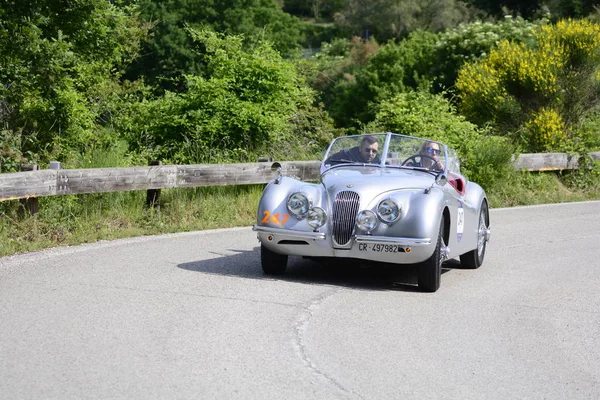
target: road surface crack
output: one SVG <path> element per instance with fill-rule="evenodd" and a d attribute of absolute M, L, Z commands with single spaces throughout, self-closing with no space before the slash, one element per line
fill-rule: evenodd
<path fill-rule="evenodd" d="M 305 306 L 294 324 L 294 343 L 299 356 L 305 366 L 318 376 L 322 378 L 341 391 L 345 394 L 356 398 L 363 399 L 363 397 L 351 390 L 346 388 L 334 378 L 320 369 L 308 354 L 305 336 L 307 328 L 311 320 L 315 313 L 321 306 L 324 301 L 336 294 L 342 289 L 336 288 L 320 294 L 320 295 Z"/>

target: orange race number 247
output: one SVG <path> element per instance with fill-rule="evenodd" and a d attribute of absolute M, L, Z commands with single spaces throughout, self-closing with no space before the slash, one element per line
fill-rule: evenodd
<path fill-rule="evenodd" d="M 273 214 L 269 211 L 265 210 L 264 212 L 263 210 L 264 217 L 261 221 L 261 223 L 268 223 L 270 222 L 279 225 L 283 227 L 289 218 L 290 216 L 287 214 L 281 214 L 278 212 Z"/>

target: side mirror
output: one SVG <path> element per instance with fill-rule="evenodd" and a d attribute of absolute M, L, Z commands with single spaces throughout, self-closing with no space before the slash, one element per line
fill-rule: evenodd
<path fill-rule="evenodd" d="M 436 176 L 435 181 L 438 185 L 443 186 L 447 184 L 448 183 L 448 179 L 446 175 L 442 172 Z"/>

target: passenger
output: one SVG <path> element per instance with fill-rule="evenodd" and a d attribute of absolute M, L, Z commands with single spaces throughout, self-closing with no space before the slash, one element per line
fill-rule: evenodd
<path fill-rule="evenodd" d="M 407 163 L 406 166 L 421 167 L 433 170 L 444 170 L 444 164 L 438 159 L 441 153 L 440 146 L 437 142 L 431 141 L 426 141 L 423 145 L 419 154 L 425 156 L 425 157 L 412 156 L 415 157 L 412 161 Z"/>

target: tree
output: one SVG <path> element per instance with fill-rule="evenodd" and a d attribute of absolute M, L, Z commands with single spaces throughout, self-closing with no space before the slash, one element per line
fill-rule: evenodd
<path fill-rule="evenodd" d="M 427 88 L 436 93 L 446 93 L 450 98 L 453 94 L 455 81 L 461 67 L 468 61 L 473 61 L 485 56 L 504 39 L 520 42 L 534 41 L 533 30 L 548 22 L 544 20 L 530 22 L 517 18 L 506 17 L 500 24 L 476 22 L 460 25 L 456 28 L 437 34 L 421 30 L 414 31 L 406 38 L 398 42 L 392 41 L 378 48 L 372 47 L 375 52 L 367 57 L 351 59 L 349 50 L 340 53 L 340 40 L 324 46 L 325 52 L 312 60 L 319 66 L 318 79 L 313 80 L 314 87 L 321 92 L 321 98 L 339 126 L 348 127 L 360 125 L 373 119 L 379 103 L 403 92 Z M 360 42 L 354 40 L 351 48 L 355 50 L 360 48 Z M 335 52 L 332 57 L 326 54 Z M 374 41 L 362 41 L 366 44 Z"/>
<path fill-rule="evenodd" d="M 391 39 L 401 39 L 405 37 L 411 32 L 419 29 L 433 32 L 437 32 L 457 26 L 460 22 L 467 22 L 470 18 L 469 11 L 462 2 L 455 0 L 411 0 L 407 1 L 375 0 L 366 2 L 359 0 L 347 0 L 345 8 L 334 17 L 337 24 L 347 27 L 353 34 L 367 39 L 373 36 L 380 42 L 385 42 Z"/>
<path fill-rule="evenodd" d="M 197 56 L 206 64 L 202 75 L 187 75 L 187 88 L 180 93 L 166 92 L 165 96 L 155 100 L 134 105 L 130 119 L 123 124 L 132 147 L 140 152 L 148 152 L 161 160 L 186 163 L 202 162 L 255 161 L 258 151 L 268 149 L 282 155 L 290 142 L 302 141 L 305 151 L 311 152 L 310 144 L 322 148 L 321 137 L 330 135 L 318 111 L 313 108 L 314 94 L 297 72 L 294 64 L 284 59 L 268 42 L 260 41 L 248 48 L 243 45 L 243 37 L 219 34 L 209 30 L 197 31 L 190 29 L 191 36 L 203 51 Z M 307 113 L 317 119 L 309 129 L 305 120 L 310 117 Z M 297 127 L 306 127 L 304 132 Z"/>
<path fill-rule="evenodd" d="M 541 9 L 542 1 L 538 0 L 500 0 L 502 1 L 494 0 L 472 0 L 469 2 L 479 9 L 484 11 L 490 15 L 495 17 L 502 18 L 507 14 L 515 16 L 520 16 L 526 19 L 530 19 Z"/>
<path fill-rule="evenodd" d="M 535 32 L 536 44 L 517 43 L 504 41 L 485 58 L 477 62 L 468 64 L 460 71 L 456 86 L 459 92 L 461 112 L 477 124 L 491 124 L 499 134 L 508 135 L 526 151 L 541 151 L 566 150 L 582 142 L 577 133 L 578 128 L 588 114 L 596 108 L 600 100 L 600 82 L 596 68 L 600 60 L 600 25 L 581 20 L 565 20 L 553 25 L 542 26 Z"/>
<path fill-rule="evenodd" d="M 431 79 L 434 84 L 432 88 L 435 92 L 452 91 L 459 71 L 466 62 L 473 62 L 485 56 L 503 40 L 531 43 L 535 40 L 534 35 L 535 30 L 548 22 L 545 18 L 534 21 L 527 21 L 520 17 L 514 18 L 508 16 L 497 22 L 485 22 L 477 21 L 470 23 L 461 24 L 457 27 L 439 34 L 439 38 L 435 44 L 435 53 L 430 74 Z"/>
<path fill-rule="evenodd" d="M 283 10 L 293 15 L 308 18 L 313 18 L 318 21 L 321 20 L 332 20 L 334 14 L 342 10 L 343 6 L 344 0 L 285 0 Z"/>
<path fill-rule="evenodd" d="M 0 9 L 0 96 L 3 144 L 12 143 L 12 155 L 20 159 L 24 155 L 33 160 L 40 158 L 42 153 L 51 154 L 58 157 L 91 141 L 104 140 L 96 136 L 95 128 L 97 122 L 105 123 L 113 105 L 114 90 L 121 70 L 135 55 L 145 31 L 135 18 L 135 8 L 120 6 L 111 0 L 72 0 L 67 3 L 48 1 L 23 0 L 3 3 Z"/>
<path fill-rule="evenodd" d="M 143 77 L 152 85 L 171 90 L 182 90 L 186 87 L 184 75 L 201 73 L 203 66 L 196 57 L 195 44 L 185 28 L 189 27 L 196 29 L 210 29 L 214 31 L 234 35 L 243 35 L 246 45 L 258 40 L 267 40 L 273 43 L 274 48 L 287 55 L 298 49 L 301 38 L 301 24 L 298 19 L 286 13 L 272 0 L 231 0 L 227 1 L 205 0 L 140 0 L 141 19 L 153 25 L 150 38 L 144 45 L 142 52 L 143 56 L 137 59 L 128 71 L 127 78 L 131 80 Z"/>
<path fill-rule="evenodd" d="M 356 57 L 343 68 L 327 76 L 325 81 L 330 83 L 321 88 L 321 97 L 336 122 L 337 126 L 344 127 L 356 127 L 373 119 L 377 104 L 407 90 L 407 88 L 415 88 L 422 84 L 426 85 L 427 78 L 424 74 L 431 69 L 432 56 L 435 50 L 434 44 L 437 37 L 433 32 L 417 31 L 411 34 L 408 39 L 397 43 L 393 41 L 379 48 L 374 41 L 361 41 L 356 38 L 353 42 L 353 54 L 366 54 L 361 57 Z"/>

